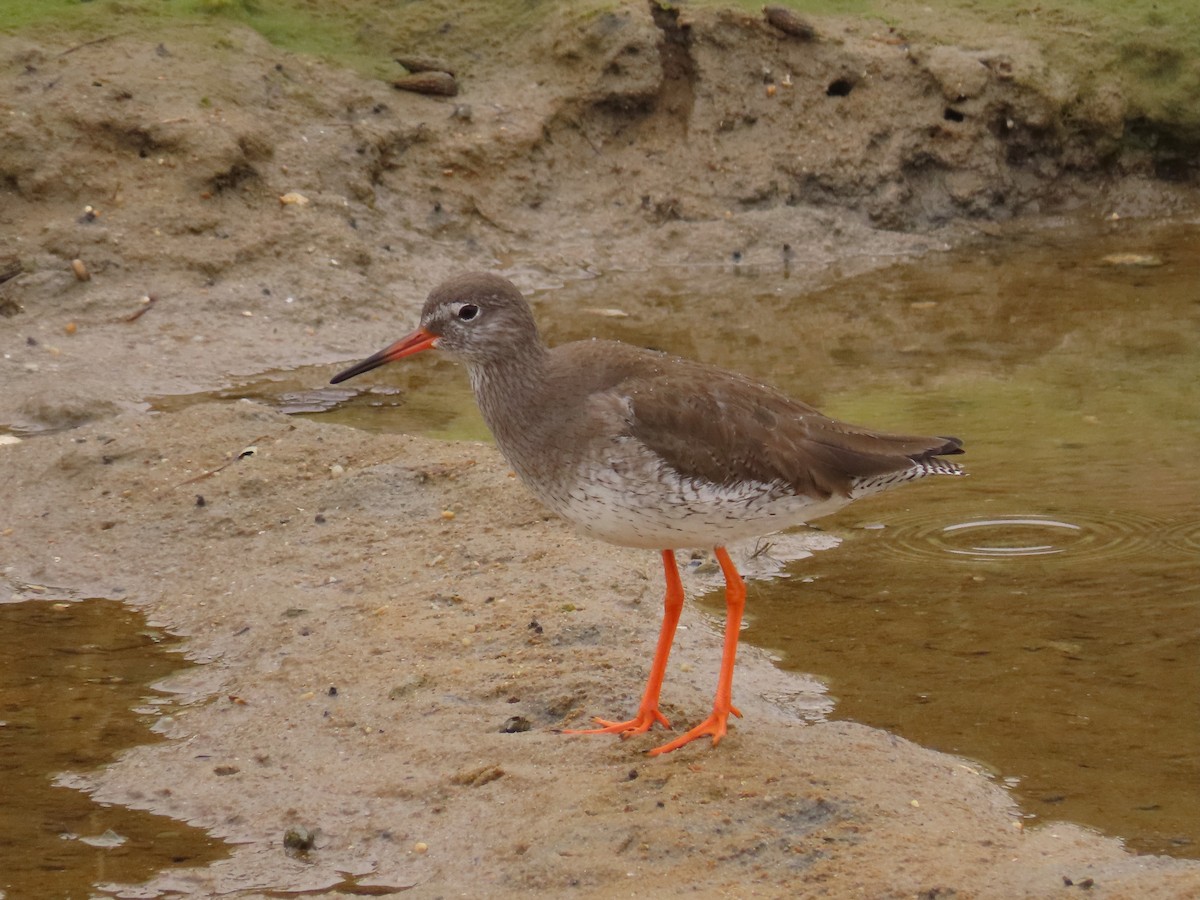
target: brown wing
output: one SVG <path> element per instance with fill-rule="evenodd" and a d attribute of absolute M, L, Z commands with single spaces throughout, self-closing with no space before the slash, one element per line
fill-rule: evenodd
<path fill-rule="evenodd" d="M 847 495 L 855 480 L 910 469 L 914 462 L 927 462 L 942 454 L 962 453 L 960 440 L 954 438 L 893 435 L 865 429 L 831 419 L 810 406 L 736 374 L 681 360 L 667 359 L 656 372 L 629 377 L 615 387 L 629 399 L 629 433 L 683 474 L 725 485 L 748 479 L 765 483 L 784 482 L 792 491 L 823 499 L 833 495 Z"/>

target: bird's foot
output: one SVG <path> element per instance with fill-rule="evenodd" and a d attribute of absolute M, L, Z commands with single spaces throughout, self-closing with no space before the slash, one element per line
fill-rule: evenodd
<path fill-rule="evenodd" d="M 597 717 L 593 720 L 601 727 L 590 729 L 564 729 L 563 734 L 618 734 L 623 738 L 636 734 L 640 734 L 648 731 L 657 723 L 667 728 L 671 727 L 669 722 L 663 714 L 655 707 L 639 709 L 637 716 L 630 720 L 622 722 L 606 720 Z"/>
<path fill-rule="evenodd" d="M 671 752 L 680 748 L 698 738 L 708 735 L 712 736 L 712 745 L 715 747 L 726 733 L 727 729 L 726 725 L 728 716 L 732 714 L 740 718 L 742 714 L 736 707 L 729 705 L 726 709 L 715 708 L 708 718 L 698 725 L 679 737 L 663 745 L 648 751 L 649 755 L 655 756 Z"/>

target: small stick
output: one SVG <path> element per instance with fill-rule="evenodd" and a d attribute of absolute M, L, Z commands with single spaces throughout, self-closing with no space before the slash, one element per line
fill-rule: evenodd
<path fill-rule="evenodd" d="M 144 298 L 142 307 L 130 315 L 125 317 L 121 321 L 127 323 L 131 323 L 136 321 L 143 315 L 156 303 L 158 298 L 153 295 L 148 295 Z"/>
<path fill-rule="evenodd" d="M 117 37 L 116 33 L 105 36 L 81 43 L 71 47 L 59 54 L 59 57 L 63 57 L 83 48 L 109 41 Z"/>
<path fill-rule="evenodd" d="M 245 447 L 236 454 L 227 459 L 225 463 L 215 468 L 202 473 L 199 475 L 175 485 L 176 488 L 193 484 L 208 478 L 218 473 L 242 458 L 245 453 Z M 249 446 L 253 446 L 271 436 L 268 433 L 252 440 Z"/>

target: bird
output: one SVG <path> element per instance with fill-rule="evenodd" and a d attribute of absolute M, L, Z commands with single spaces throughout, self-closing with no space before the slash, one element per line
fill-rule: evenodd
<path fill-rule="evenodd" d="M 658 705 L 668 660 L 685 597 L 674 553 L 681 549 L 712 548 L 725 579 L 726 621 L 718 682 L 711 714 L 692 729 L 647 752 L 665 754 L 707 735 L 715 747 L 727 733 L 728 717 L 743 715 L 732 703 L 733 674 L 746 595 L 745 584 L 726 548 L 731 542 L 778 532 L 829 514 L 857 499 L 933 475 L 960 476 L 964 469 L 942 458 L 964 452 L 960 438 L 888 434 L 844 423 L 751 378 L 718 367 L 621 342 L 595 338 L 548 347 L 541 338 L 531 307 L 515 285 L 494 273 L 470 272 L 447 279 L 428 294 L 416 330 L 330 379 L 335 384 L 423 351 L 435 350 L 465 366 L 477 405 L 503 457 L 535 498 L 586 535 L 620 546 L 658 550 L 665 573 L 664 616 L 645 688 L 635 716 L 626 720 L 594 718 L 594 728 L 566 729 L 566 733 L 630 736 L 671 724 Z"/>

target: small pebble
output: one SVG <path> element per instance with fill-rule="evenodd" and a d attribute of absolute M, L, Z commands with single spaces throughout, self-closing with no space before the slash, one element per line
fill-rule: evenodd
<path fill-rule="evenodd" d="M 804 40 L 812 40 L 815 36 L 815 30 L 812 25 L 802 19 L 791 10 L 784 7 L 774 6 L 768 6 L 763 9 L 764 17 L 770 25 L 788 35 Z"/>
<path fill-rule="evenodd" d="M 297 826 L 286 830 L 284 838 L 284 849 L 290 854 L 305 854 L 314 848 L 317 836 L 317 830 Z"/>
<path fill-rule="evenodd" d="M 446 509 L 442 511 L 440 515 L 442 519 L 447 520 L 451 520 L 455 519 L 456 514 L 451 510 Z"/>
<path fill-rule="evenodd" d="M 439 58 L 415 55 L 395 56 L 395 61 L 412 73 L 418 73 L 431 71 L 442 72 L 452 75 L 456 74 L 455 68 L 449 63 Z"/>
<path fill-rule="evenodd" d="M 64 327 L 64 332 L 68 335 L 74 335 L 77 331 L 77 324 L 73 321 L 67 323 Z"/>
<path fill-rule="evenodd" d="M 528 732 L 532 726 L 528 719 L 522 716 L 512 716 L 504 723 L 500 729 L 501 733 L 512 734 Z"/>
<path fill-rule="evenodd" d="M 427 843 L 423 842 L 416 842 L 413 847 L 414 852 L 419 854 L 423 854 L 427 852 L 429 848 Z"/>
<path fill-rule="evenodd" d="M 428 95 L 452 97 L 457 95 L 458 87 L 456 79 L 448 73 L 443 71 L 428 71 L 405 76 L 393 81 L 393 86 L 398 89 Z"/>
<path fill-rule="evenodd" d="M 90 273 L 84 263 L 81 259 L 75 258 L 71 263 L 71 267 L 77 280 L 81 281 L 86 281 L 90 280 Z"/>

